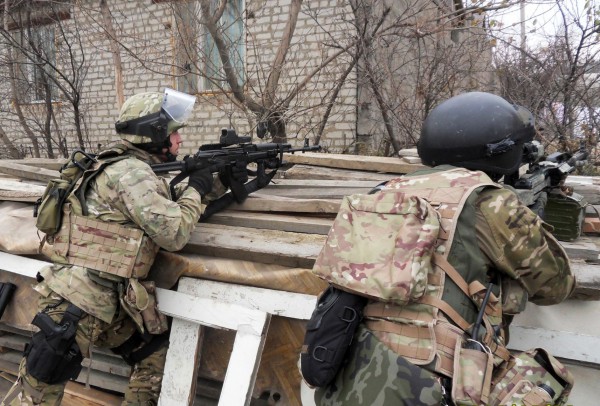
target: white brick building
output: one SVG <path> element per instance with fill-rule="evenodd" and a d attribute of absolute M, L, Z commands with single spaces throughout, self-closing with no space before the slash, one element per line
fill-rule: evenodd
<path fill-rule="evenodd" d="M 81 98 L 78 106 L 83 140 L 87 148 L 94 149 L 116 139 L 114 126 L 122 100 L 138 92 L 162 90 L 169 87 L 197 94 L 198 98 L 193 118 L 184 131 L 184 153 L 192 153 L 202 144 L 216 141 L 221 128 L 233 126 L 240 134 L 253 132 L 260 118 L 250 106 L 254 100 L 261 106 L 283 105 L 277 112 L 283 114 L 288 140 L 318 137 L 327 151 L 354 151 L 358 121 L 359 89 L 366 86 L 364 64 L 352 62 L 357 53 L 357 19 L 347 0 L 314 0 L 302 2 L 276 91 L 268 98 L 267 83 L 274 75 L 274 63 L 296 0 L 231 0 L 220 22 L 227 25 L 226 34 L 236 38 L 234 67 L 244 80 L 244 102 L 230 92 L 222 92 L 214 87 L 223 81 L 206 79 L 211 68 L 218 75 L 224 71 L 219 67 L 209 67 L 208 62 L 220 59 L 208 49 L 214 41 L 200 21 L 204 17 L 199 1 L 151 0 L 64 1 L 29 2 L 32 9 L 11 10 L 2 31 L 0 73 L 0 91 L 4 96 L 0 102 L 1 129 L 14 144 L 29 156 L 33 153 L 31 140 L 15 107 L 15 100 L 32 134 L 39 135 L 41 157 L 47 154 L 47 142 L 40 136 L 45 132 L 52 135 L 54 153 L 59 156 L 58 145 L 66 145 L 69 152 L 78 146 L 73 104 L 69 99 L 76 95 Z M 382 0 L 370 0 L 375 11 L 391 7 L 393 19 L 385 24 L 391 26 L 401 20 L 426 27 L 446 20 L 450 5 L 424 0 L 399 2 Z M 58 85 L 52 84 L 52 103 L 45 105 L 40 87 L 40 68 L 57 78 Z M 373 122 L 368 125 L 367 136 L 382 137 L 382 121 L 376 107 L 369 115 Z M 32 44 L 19 45 L 14 39 L 37 38 L 45 57 L 43 61 L 34 53 L 27 53 Z M 414 9 L 415 4 L 426 5 L 419 14 L 400 20 L 403 12 Z M 372 91 L 361 92 L 360 104 L 374 104 Z M 425 46 L 431 46 L 436 37 L 451 35 L 430 31 Z M 408 96 L 415 93 L 414 79 L 403 86 Z M 21 72 L 10 74 L 9 67 L 12 60 Z M 392 76 L 380 83 L 387 87 L 399 76 Z M 404 46 L 409 50 L 417 43 L 408 37 Z M 403 72 L 410 74 L 411 70 L 406 65 Z M 387 52 L 377 44 L 379 53 Z M 17 88 L 16 97 L 11 88 Z"/>

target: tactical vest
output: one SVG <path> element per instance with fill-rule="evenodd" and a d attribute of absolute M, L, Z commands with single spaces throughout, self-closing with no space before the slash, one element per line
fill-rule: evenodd
<path fill-rule="evenodd" d="M 500 187 L 481 172 L 474 172 L 459 168 L 439 171 L 417 176 L 407 176 L 395 179 L 386 184 L 385 189 L 394 189 L 426 199 L 437 210 L 440 226 L 432 267 L 427 277 L 427 289 L 421 299 L 403 306 L 381 302 L 370 302 L 365 309 L 366 326 L 385 344 L 399 355 L 416 364 L 450 377 L 453 373 L 454 353 L 457 341 L 472 325 L 478 310 L 473 302 L 464 295 L 467 295 L 480 303 L 485 291 L 486 269 L 483 263 L 467 271 L 469 264 L 454 261 L 461 272 L 448 263 L 448 254 L 457 250 L 464 250 L 464 254 L 474 260 L 482 255 L 476 243 L 474 202 L 483 187 Z M 500 321 L 501 311 L 497 297 L 493 294 L 486 311 L 487 315 L 485 333 L 482 339 L 498 357 L 498 363 L 503 359 L 508 359 L 508 351 L 493 340 L 491 321 Z M 459 216 L 466 210 L 473 212 L 466 220 L 472 222 L 471 236 L 466 238 L 462 235 L 455 241 Z"/>
<path fill-rule="evenodd" d="M 85 195 L 90 182 L 109 165 L 120 160 L 131 157 L 127 145 L 119 144 L 112 149 L 103 152 L 97 157 L 97 161 L 79 180 L 63 207 L 63 221 L 58 233 L 52 238 L 53 252 L 52 258 L 54 262 L 79 266 L 87 268 L 100 278 L 115 281 L 132 278 L 142 279 L 146 277 L 154 260 L 159 248 L 141 229 L 116 223 L 100 221 L 88 216 Z"/>

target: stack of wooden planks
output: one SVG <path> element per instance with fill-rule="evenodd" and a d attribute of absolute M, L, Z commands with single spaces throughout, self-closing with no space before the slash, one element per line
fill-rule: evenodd
<path fill-rule="evenodd" d="M 356 193 L 366 193 L 382 181 L 423 168 L 413 157 L 413 151 L 406 151 L 405 159 L 309 153 L 285 156 L 288 163 L 268 187 L 253 194 L 243 203 L 215 215 L 207 222 L 198 226 L 187 246 L 179 253 L 161 252 L 152 270 L 160 287 L 172 287 L 181 275 L 232 283 L 316 295 L 325 287 L 324 283 L 312 275 L 310 270 L 320 250 L 339 207 L 343 196 Z M 305 322 L 274 316 L 271 322 L 253 394 L 253 398 L 283 405 L 300 405 L 300 377 L 297 367 L 298 356 L 302 343 Z M 0 161 L 0 216 L 5 216 L 6 223 L 11 215 L 2 211 L 3 202 L 20 202 L 26 210 L 41 195 L 48 180 L 58 177 L 59 160 Z M 9 306 L 0 326 L 3 332 L 0 338 L 0 371 L 14 375 L 26 337 L 32 333 L 29 323 L 35 312 L 35 294 L 28 285 L 34 282 L 23 277 L 19 284 L 21 297 Z M 198 372 L 197 398 L 206 404 L 217 399 L 235 336 L 228 330 L 207 329 Z M 600 299 L 599 242 L 598 230 L 587 228 L 590 232 L 578 241 L 563 244 L 573 261 L 573 267 L 578 276 L 577 295 L 580 299 Z M 109 352 L 97 350 L 79 379 L 80 384 L 86 383 L 117 396 L 123 392 L 130 367 Z M 600 178 L 573 177 L 568 181 L 594 205 L 600 205 Z M 35 257 L 39 239 L 30 230 L 25 238 L 30 244 L 19 244 L 13 253 Z M 6 250 L 20 235 L 14 224 L 10 230 L 0 230 L 0 250 Z M 14 276 L 0 271 L 0 280 L 13 280 Z M 590 220 L 598 217 L 594 210 L 589 211 Z M 19 224 L 34 220 L 18 218 Z"/>

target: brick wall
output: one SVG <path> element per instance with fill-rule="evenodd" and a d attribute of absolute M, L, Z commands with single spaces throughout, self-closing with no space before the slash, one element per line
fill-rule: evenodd
<path fill-rule="evenodd" d="M 108 0 L 117 34 L 127 48 L 142 56 L 143 63 L 121 52 L 125 98 L 142 91 L 161 91 L 166 87 L 177 88 L 173 63 L 175 56 L 174 43 L 175 22 L 169 1 L 156 3 L 150 0 Z M 85 75 L 82 81 L 82 107 L 88 145 L 106 144 L 117 139 L 113 128 L 119 111 L 116 95 L 114 65 L 109 43 L 100 24 L 102 18 L 95 1 L 83 0 L 73 10 L 71 19 L 63 22 L 64 27 L 78 33 L 85 55 Z M 323 43 L 338 35 L 342 36 L 349 28 L 341 20 L 348 8 L 343 1 L 305 1 L 299 17 L 287 64 L 283 70 L 280 90 L 276 96 L 282 99 L 333 51 Z M 270 66 L 275 56 L 288 16 L 289 0 L 247 0 L 247 43 L 248 93 L 257 99 L 261 97 Z M 185 139 L 183 153 L 190 153 L 204 143 L 216 141 L 222 127 L 235 127 L 241 134 L 249 131 L 255 126 L 256 116 L 238 107 L 225 95 L 199 93 L 193 118 L 182 132 Z M 330 65 L 311 80 L 303 91 L 293 98 L 286 113 L 288 136 L 291 141 L 315 136 L 324 108 L 320 106 L 326 98 L 331 85 L 346 62 L 341 58 L 339 62 Z M 354 139 L 356 94 L 355 80 L 351 78 L 340 91 L 322 139 L 325 146 L 336 152 L 343 149 Z M 0 103 L 0 116 L 5 130 L 12 139 L 25 146 L 29 144 L 14 116 L 10 105 L 5 97 Z M 56 104 L 58 128 L 68 137 L 69 150 L 75 147 L 72 113 L 69 103 L 63 101 Z M 66 70 L 68 61 L 65 41 L 59 41 L 59 56 L 64 57 L 62 63 Z M 5 82 L 0 84 L 0 91 L 6 95 L 9 91 Z"/>

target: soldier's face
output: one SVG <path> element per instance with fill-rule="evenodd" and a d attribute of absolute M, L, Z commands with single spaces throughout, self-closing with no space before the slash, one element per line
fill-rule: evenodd
<path fill-rule="evenodd" d="M 172 155 L 177 156 L 180 146 L 183 142 L 180 134 L 177 131 L 170 134 L 169 138 L 171 146 L 167 149 Z"/>

